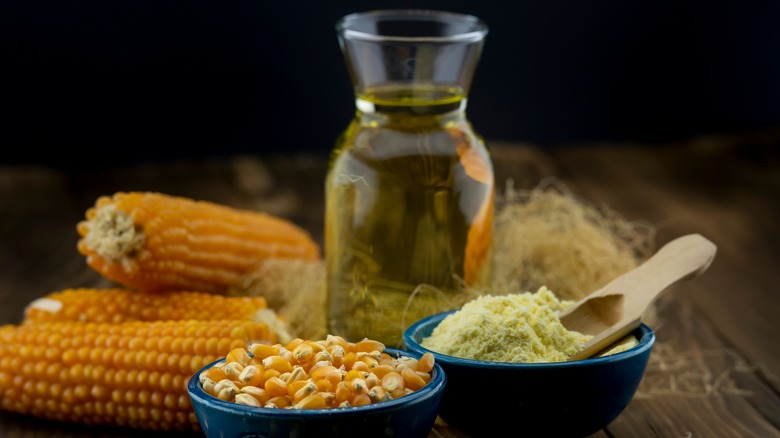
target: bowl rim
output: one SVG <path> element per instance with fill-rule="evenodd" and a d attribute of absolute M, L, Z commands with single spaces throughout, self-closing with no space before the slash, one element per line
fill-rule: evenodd
<path fill-rule="evenodd" d="M 607 356 L 573 360 L 569 361 L 555 362 L 523 363 L 501 362 L 468 359 L 441 353 L 423 347 L 419 342 L 414 339 L 414 334 L 418 332 L 422 326 L 439 323 L 447 316 L 458 311 L 458 308 L 428 316 L 417 321 L 404 330 L 403 341 L 407 350 L 420 354 L 427 352 L 434 354 L 437 363 L 442 363 L 447 365 L 470 366 L 492 369 L 531 369 L 570 368 L 603 364 L 626 360 L 632 357 L 643 354 L 652 347 L 655 341 L 655 333 L 650 327 L 643 323 L 631 333 L 639 333 L 637 345 L 623 351 Z"/>
<path fill-rule="evenodd" d="M 231 414 L 238 414 L 252 416 L 273 417 L 279 419 L 290 419 L 304 416 L 309 419 L 326 418 L 334 416 L 366 415 L 372 413 L 380 413 L 410 402 L 421 402 L 438 395 L 442 394 L 447 382 L 447 377 L 442 367 L 434 362 L 434 373 L 430 381 L 420 389 L 402 397 L 361 406 L 318 409 L 303 409 L 269 408 L 254 406 L 249 406 L 219 399 L 206 393 L 202 388 L 199 381 L 200 374 L 215 365 L 226 360 L 225 356 L 201 368 L 191 376 L 187 384 L 187 391 L 195 410 L 205 407 Z M 385 348 L 384 352 L 418 359 L 423 355 L 416 352 L 393 348 Z"/>

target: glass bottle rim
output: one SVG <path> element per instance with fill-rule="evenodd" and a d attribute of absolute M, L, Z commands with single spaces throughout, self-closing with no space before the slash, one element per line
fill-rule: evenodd
<path fill-rule="evenodd" d="M 438 10 L 416 9 L 386 9 L 352 13 L 344 16 L 337 21 L 336 28 L 340 35 L 348 39 L 375 42 L 434 42 L 438 43 L 475 42 L 482 40 L 488 34 L 488 27 L 482 19 L 472 15 Z M 459 31 L 437 35 L 424 35 L 420 34 L 410 35 L 381 33 L 375 30 L 368 30 L 369 25 L 391 20 L 402 22 L 435 22 L 455 24 L 461 27 Z"/>

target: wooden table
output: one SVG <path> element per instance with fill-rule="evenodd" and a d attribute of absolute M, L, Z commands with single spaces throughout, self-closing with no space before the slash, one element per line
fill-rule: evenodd
<path fill-rule="evenodd" d="M 594 437 L 780 437 L 780 221 L 780 133 L 763 132 L 733 137 L 705 137 L 682 143 L 661 145 L 619 144 L 576 145 L 547 150 L 526 145 L 491 142 L 498 182 L 512 178 L 516 188 L 532 188 L 547 176 L 559 179 L 578 197 L 610 206 L 630 220 L 645 220 L 657 226 L 656 246 L 683 234 L 698 232 L 715 242 L 719 251 L 711 268 L 696 280 L 682 284 L 658 301 L 657 343 L 643 381 L 634 399 L 617 419 Z M 150 190 L 214 201 L 236 207 L 263 210 L 289 218 L 311 231 L 321 243 L 323 222 L 323 181 L 327 159 L 325 153 L 294 156 L 241 156 L 207 160 L 141 164 L 69 171 L 29 166 L 0 167 L 0 324 L 20 322 L 24 306 L 35 298 L 66 287 L 107 285 L 106 281 L 85 265 L 83 257 L 77 253 L 75 225 L 98 196 L 125 190 Z M 116 430 L 50 422 L 9 413 L 0 413 L 0 437 L 11 438 L 151 437 L 157 435 L 146 431 Z M 431 437 L 459 437 L 463 435 L 438 423 Z"/>

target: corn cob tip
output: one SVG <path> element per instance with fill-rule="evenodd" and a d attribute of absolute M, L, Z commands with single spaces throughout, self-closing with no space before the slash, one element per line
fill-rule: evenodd
<path fill-rule="evenodd" d="M 84 234 L 84 245 L 105 259 L 111 262 L 129 263 L 135 255 L 143 248 L 145 241 L 145 234 L 143 228 L 136 224 L 130 215 L 118 209 L 115 205 L 110 204 L 93 209 L 94 213 L 91 219 L 81 222 L 79 231 Z"/>
<path fill-rule="evenodd" d="M 49 314 L 55 314 L 61 311 L 63 307 L 63 303 L 59 300 L 47 297 L 41 297 L 31 302 L 25 307 L 24 312 L 25 318 L 32 313 L 37 311 Z"/>

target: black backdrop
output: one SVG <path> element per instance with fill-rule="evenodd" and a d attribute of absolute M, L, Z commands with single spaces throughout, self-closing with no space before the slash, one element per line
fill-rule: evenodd
<path fill-rule="evenodd" d="M 780 2 L 771 0 L 721 1 L 666 0 L 434 1 L 322 1 L 110 0 L 1 0 L 0 9 L 1 86 L 0 163 L 44 162 L 59 165 L 86 165 L 203 157 L 234 153 L 275 153 L 328 150 L 354 111 L 351 87 L 335 36 L 334 23 L 341 15 L 361 10 L 408 7 L 452 10 L 479 15 L 491 28 L 471 90 L 468 114 L 477 130 L 490 139 L 521 141 L 548 147 L 580 142 L 615 141 L 666 142 L 702 134 L 729 133 L 780 126 Z"/>

